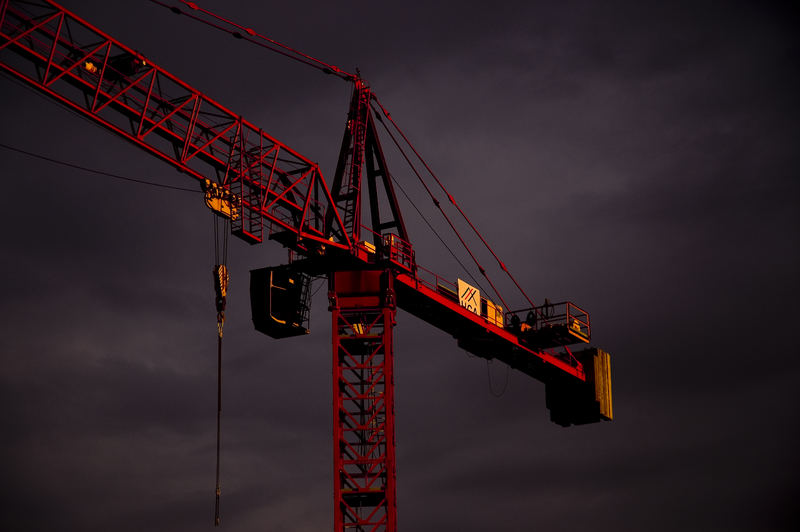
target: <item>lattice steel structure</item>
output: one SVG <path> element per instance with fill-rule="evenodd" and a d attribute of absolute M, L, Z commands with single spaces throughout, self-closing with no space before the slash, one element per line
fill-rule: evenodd
<path fill-rule="evenodd" d="M 0 43 L 0 67 L 65 105 L 172 165 L 200 182 L 211 178 L 237 195 L 238 216 L 233 220 L 233 233 L 251 243 L 262 242 L 266 225 L 268 235 L 284 241 L 301 242 L 306 246 L 322 245 L 350 249 L 350 241 L 318 165 L 146 58 L 53 2 L 28 2 L 1 0 L 0 5 L 2 39 Z"/>
<path fill-rule="evenodd" d="M 332 314 L 334 458 L 334 522 L 336 532 L 395 532 L 396 524 L 395 438 L 394 429 L 393 336 L 396 309 L 392 270 L 375 271 L 336 272 L 331 279 L 330 308 Z"/>

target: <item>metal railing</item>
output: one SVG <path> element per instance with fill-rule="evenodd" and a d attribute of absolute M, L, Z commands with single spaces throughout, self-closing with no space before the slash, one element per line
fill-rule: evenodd
<path fill-rule="evenodd" d="M 556 327 L 566 327 L 570 334 L 589 339 L 591 331 L 589 316 L 587 312 L 570 301 L 555 303 L 546 303 L 540 306 L 518 310 L 510 311 L 505 314 L 507 327 L 521 332 L 546 330 Z"/>
<path fill-rule="evenodd" d="M 415 270 L 415 280 L 420 284 L 435 292 L 448 298 L 457 303 L 458 297 L 457 285 L 426 268 L 416 265 Z"/>
<path fill-rule="evenodd" d="M 389 233 L 382 236 L 382 253 L 384 257 L 394 264 L 410 272 L 414 271 L 414 257 L 411 244 L 401 238 L 395 234 Z"/>

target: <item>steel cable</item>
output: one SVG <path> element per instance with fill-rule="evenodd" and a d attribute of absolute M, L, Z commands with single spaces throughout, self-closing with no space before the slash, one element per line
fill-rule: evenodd
<path fill-rule="evenodd" d="M 198 193 L 202 193 L 201 190 L 163 184 L 124 176 L 71 163 L 18 148 L 0 142 L 0 147 L 12 151 L 45 161 L 83 171 L 139 184 L 187 192 Z"/>
<path fill-rule="evenodd" d="M 497 262 L 502 270 L 506 273 L 520 292 L 532 307 L 536 306 L 528 296 L 513 276 L 488 243 L 463 211 L 432 170 L 393 119 L 390 114 L 380 102 L 377 97 L 373 95 L 373 99 L 380 108 L 383 114 L 391 123 L 431 176 L 446 195 L 451 204 L 455 207 Z M 482 271 L 487 280 L 491 283 L 487 275 Z"/>

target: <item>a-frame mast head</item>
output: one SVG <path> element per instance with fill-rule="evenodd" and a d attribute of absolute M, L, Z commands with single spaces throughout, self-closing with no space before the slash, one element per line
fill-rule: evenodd
<path fill-rule="evenodd" d="M 362 79 L 357 77 L 353 79 L 353 91 L 336 169 L 331 189 L 333 200 L 342 218 L 344 227 L 354 243 L 362 241 L 362 227 L 373 232 L 373 238 L 363 235 L 374 242 L 385 234 L 393 233 L 408 242 L 408 235 L 405 227 L 380 143 L 371 110 L 372 92 L 368 84 Z M 369 227 L 362 225 L 362 191 L 365 176 L 370 214 Z M 332 221 L 334 213 L 329 213 L 328 218 Z"/>

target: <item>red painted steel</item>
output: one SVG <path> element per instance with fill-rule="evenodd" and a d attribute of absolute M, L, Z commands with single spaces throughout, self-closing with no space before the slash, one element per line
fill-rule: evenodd
<path fill-rule="evenodd" d="M 332 195 L 317 165 L 143 57 L 53 2 L 32 3 L 4 0 L 0 36 L 0 66 L 64 105 L 78 111 L 197 179 L 215 178 L 240 198 L 240 212 L 234 232 L 249 242 L 260 242 L 265 221 L 273 238 L 302 254 L 334 248 L 350 251 L 357 262 L 373 263 L 384 260 L 402 274 L 403 284 L 414 289 L 421 298 L 404 298 L 400 305 L 415 314 L 417 305 L 435 309 L 435 318 L 425 314 L 423 318 L 437 326 L 465 317 L 472 321 L 482 319 L 468 313 L 433 289 L 427 290 L 408 243 L 396 235 L 375 234 L 376 243 L 390 237 L 397 245 L 382 244 L 383 255 L 370 255 L 355 245 L 360 234 L 360 184 L 371 91 L 360 79 L 355 81 L 353 97 Z M 518 337 L 497 326 L 487 328 L 493 338 L 491 344 L 502 352 L 511 349 L 553 364 L 582 380 L 583 368 L 560 364 L 558 356 L 521 344 Z"/>
<path fill-rule="evenodd" d="M 0 67 L 70 108 L 84 115 L 198 180 L 212 179 L 231 189 L 238 198 L 239 215 L 234 222 L 234 233 L 249 242 L 261 242 L 266 224 L 270 235 L 288 233 L 294 236 L 292 245 L 302 251 L 322 245 L 350 250 L 351 244 L 318 165 L 267 134 L 262 130 L 151 62 L 141 54 L 126 46 L 49 0 L 31 3 L 11 0 L 3 5 L 0 39 Z"/>
<path fill-rule="evenodd" d="M 329 295 L 332 319 L 333 371 L 334 531 L 339 532 L 351 531 L 366 532 L 396 532 L 396 502 L 393 357 L 393 331 L 396 309 L 391 270 L 379 271 L 336 272 L 332 275 Z"/>
<path fill-rule="evenodd" d="M 361 190 L 365 151 L 365 143 L 367 132 L 369 105 L 371 94 L 370 89 L 363 80 L 355 79 L 348 117 L 343 137 L 338 161 L 331 188 L 335 204 L 342 215 L 344 228 L 349 234 L 353 242 L 358 242 L 360 238 L 361 220 Z"/>
<path fill-rule="evenodd" d="M 396 531 L 393 352 L 392 339 L 396 305 L 454 336 L 463 348 L 486 359 L 498 359 L 544 382 L 581 386 L 587 379 L 582 363 L 568 350 L 557 352 L 496 319 L 490 319 L 460 307 L 454 284 L 418 266 L 403 224 L 375 130 L 369 103 L 375 98 L 364 81 L 352 75 L 354 90 L 333 185 L 328 187 L 317 165 L 142 56 L 49 0 L 35 2 L 0 0 L 0 67 L 69 108 L 80 113 L 196 179 L 216 181 L 234 193 L 238 215 L 233 222 L 234 233 L 252 244 L 271 237 L 305 259 L 292 264 L 320 274 L 329 274 L 333 331 L 334 485 L 336 531 Z M 582 342 L 589 339 L 589 314 L 567 302 L 562 320 Z M 360 242 L 362 171 L 365 164 L 370 198 L 372 242 Z M 392 211 L 387 222 L 378 212 L 377 187 L 382 186 Z"/>
<path fill-rule="evenodd" d="M 519 337 L 504 327 L 500 327 L 489 320 L 462 307 L 443 287 L 453 284 L 432 274 L 433 280 L 425 280 L 424 276 L 398 273 L 395 280 L 398 306 L 456 337 L 462 347 L 479 356 L 486 358 L 497 358 L 522 371 L 540 380 L 546 380 L 550 372 L 554 371 L 572 376 L 581 381 L 586 379 L 583 365 L 577 361 L 566 351 L 539 348 L 535 345 L 528 345 Z"/>

